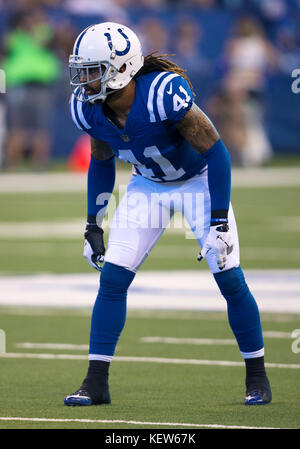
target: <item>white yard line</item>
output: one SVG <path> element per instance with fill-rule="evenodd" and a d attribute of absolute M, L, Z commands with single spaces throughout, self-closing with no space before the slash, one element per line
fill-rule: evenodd
<path fill-rule="evenodd" d="M 72 418 L 68 419 L 58 418 L 42 418 L 36 417 L 32 418 L 22 417 L 0 417 L 0 421 L 16 421 L 25 422 L 64 423 L 81 423 L 116 424 L 141 425 L 142 426 L 156 426 L 179 427 L 204 428 L 219 429 L 280 429 L 277 427 L 264 427 L 242 426 L 215 424 L 210 424 L 169 422 L 159 422 L 127 420 L 111 420 L 89 419 L 80 419 Z"/>
<path fill-rule="evenodd" d="M 242 260 L 257 260 L 257 259 L 266 261 L 281 260 L 281 259 L 295 261 L 300 261 L 300 248 L 272 247 L 241 247 L 240 250 Z M 197 250 L 199 253 L 200 249 L 195 241 L 195 247 L 189 246 L 181 246 L 158 244 L 151 253 L 151 259 L 165 259 L 171 257 L 176 257 L 182 259 L 189 259 L 194 258 L 196 260 Z M 185 231 L 180 231 L 182 238 L 185 238 Z M 170 229 L 164 232 L 172 232 L 179 231 Z M 190 240 L 190 235 L 188 232 L 187 236 Z"/>
<path fill-rule="evenodd" d="M 67 239 L 82 238 L 86 220 L 85 216 L 81 218 L 74 218 L 67 220 L 35 221 L 23 221 L 9 222 L 5 221 L 0 223 L 0 240 L 22 240 L 28 238 L 36 240 L 41 239 Z M 290 255 L 290 253 L 298 258 L 300 253 L 300 248 L 262 247 L 257 248 L 251 247 L 242 249 L 246 256 L 250 252 L 251 258 L 259 252 L 261 258 L 266 254 L 266 258 L 276 258 Z M 196 240 L 194 235 L 184 217 L 180 217 L 176 222 L 172 219 L 164 233 L 167 234 L 177 234 L 188 240 Z M 266 225 L 277 232 L 299 232 L 300 228 L 300 217 L 293 217 L 291 221 L 288 216 L 285 221 L 279 220 L 274 217 L 271 223 L 266 220 Z M 159 257 L 165 257 L 165 252 L 166 248 L 173 253 L 178 254 L 178 247 L 169 245 L 159 245 L 155 253 Z M 105 219 L 102 226 L 108 233 L 110 228 L 110 223 Z M 114 214 L 114 210 L 109 216 L 111 221 Z M 186 249 L 190 252 L 190 247 Z"/>
<path fill-rule="evenodd" d="M 64 238 L 67 239 L 82 238 L 86 221 L 86 217 L 76 218 L 66 220 L 36 221 L 32 222 L 28 221 L 20 222 L 21 221 L 11 222 L 0 222 L 0 239 L 11 240 L 29 238 L 34 240 L 43 238 L 52 239 Z M 191 230 L 184 217 L 180 217 L 180 222 L 178 219 L 176 223 L 172 220 L 166 230 L 165 233 L 173 233 L 181 235 L 187 239 L 195 239 L 194 235 Z M 103 229 L 108 231 L 115 212 L 113 209 L 108 216 L 110 221 L 104 220 L 102 226 Z"/>
<path fill-rule="evenodd" d="M 199 338 L 181 338 L 169 337 L 151 336 L 143 337 L 138 340 L 142 343 L 161 343 L 170 344 L 193 345 L 236 345 L 236 340 L 234 339 Z M 87 344 L 52 343 L 19 342 L 13 345 L 17 348 L 26 349 L 43 349 L 64 350 L 81 351 L 85 351 L 89 349 L 89 345 Z M 286 339 L 292 339 L 292 332 L 265 331 L 263 334 L 265 338 Z"/>
<path fill-rule="evenodd" d="M 237 367 L 243 367 L 245 366 L 244 362 L 241 362 L 218 360 L 183 359 L 171 358 L 149 357 L 119 356 L 115 356 L 112 362 L 126 362 L 149 363 L 154 363 L 188 365 L 224 366 Z M 0 358 L 36 359 L 59 360 L 88 360 L 88 355 L 60 354 L 38 353 L 0 353 Z M 266 368 L 300 369 L 300 364 L 265 363 Z"/>
<path fill-rule="evenodd" d="M 300 186 L 300 167 L 270 167 L 268 168 L 248 168 L 244 169 L 234 168 L 232 170 L 232 187 L 283 187 Z"/>
<path fill-rule="evenodd" d="M 84 228 L 85 228 L 86 218 L 77 219 L 65 220 L 58 220 L 46 222 L 4 222 L 0 223 L 0 238 L 7 240 L 17 240 L 29 238 L 32 239 L 66 239 L 82 238 Z"/>
<path fill-rule="evenodd" d="M 269 222 L 270 220 L 269 226 L 271 226 L 271 228 L 277 232 L 295 232 L 299 233 L 300 229 L 300 215 L 296 216 L 281 216 L 269 217 Z"/>
<path fill-rule="evenodd" d="M 291 332 L 273 331 L 264 331 L 263 333 L 264 337 L 270 338 L 287 339 L 291 339 L 292 337 L 292 330 Z"/>
<path fill-rule="evenodd" d="M 27 349 L 44 349 L 65 350 L 85 351 L 89 349 L 89 345 L 87 344 L 75 345 L 76 344 L 55 343 L 40 343 L 24 342 L 22 343 L 16 343 L 14 346 L 18 348 Z"/>
<path fill-rule="evenodd" d="M 86 191 L 86 174 L 65 172 L 60 173 L 2 173 L 0 179 L 0 193 L 44 193 L 67 192 L 82 192 Z M 250 168 L 246 169 L 232 168 L 232 187 L 281 187 L 300 186 L 300 167 L 283 167 L 271 168 Z M 117 184 L 127 184 L 131 176 L 130 170 L 118 170 L 117 175 Z"/>
<path fill-rule="evenodd" d="M 2 173 L 0 179 L 0 194 L 30 193 L 34 194 L 45 193 L 56 193 L 65 192 L 69 193 L 80 192 L 86 192 L 87 188 L 87 174 L 81 173 L 59 172 L 61 173 Z M 127 184 L 131 176 L 130 171 L 118 171 L 117 176 L 117 184 Z"/>
<path fill-rule="evenodd" d="M 215 346 L 230 345 L 236 345 L 236 339 L 227 339 L 205 338 L 184 338 L 168 337 L 150 336 L 148 337 L 144 337 L 140 338 L 140 342 L 145 343 L 162 343 L 169 344 L 192 345 L 211 345 Z M 271 338 L 287 338 L 291 339 L 291 333 L 277 332 L 269 331 L 271 332 L 263 332 L 264 337 Z"/>

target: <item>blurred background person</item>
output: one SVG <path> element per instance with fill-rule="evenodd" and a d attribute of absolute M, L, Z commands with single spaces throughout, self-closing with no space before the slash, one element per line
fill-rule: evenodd
<path fill-rule="evenodd" d="M 129 15 L 126 8 L 131 5 L 132 0 L 79 0 L 64 0 L 62 3 L 65 11 L 73 16 L 80 27 L 84 28 L 90 25 L 91 21 L 98 22 L 112 21 L 118 23 L 128 23 L 129 19 Z"/>
<path fill-rule="evenodd" d="M 231 162 L 233 166 L 243 166 L 244 164 L 243 154 L 241 150 L 246 147 L 247 135 L 247 118 L 243 107 L 246 95 L 245 91 L 235 88 L 235 83 L 228 78 L 226 83 L 213 95 L 211 96 L 206 105 L 205 110 L 217 128 L 231 156 Z"/>
<path fill-rule="evenodd" d="M 284 21 L 276 29 L 274 38 L 276 46 L 279 52 L 279 62 L 280 70 L 288 75 L 296 68 L 300 68 L 300 50 L 299 52 L 300 44 L 300 16 L 299 19 L 295 18 L 290 18 Z"/>
<path fill-rule="evenodd" d="M 266 79 L 269 73 L 277 69 L 278 63 L 278 54 L 274 47 L 267 38 L 262 27 L 258 21 L 249 16 L 245 16 L 236 21 L 234 36 L 228 41 L 225 52 L 225 57 L 227 68 L 227 72 L 225 75 L 225 84 L 227 92 L 232 94 L 235 100 L 239 99 L 240 103 L 239 107 L 243 112 L 246 125 L 244 143 L 240 150 L 241 150 L 240 160 L 242 165 L 260 165 L 269 160 L 272 156 L 272 148 L 267 134 L 264 127 L 264 104 L 266 84 Z"/>
<path fill-rule="evenodd" d="M 7 82 L 7 94 L 2 95 L 2 113 L 8 117 L 2 123 L 0 142 L 7 136 L 6 143 L 2 145 L 2 168 L 5 154 L 5 167 L 18 167 L 25 155 L 32 154 L 37 167 L 47 166 L 47 160 L 51 162 L 51 166 L 65 164 L 82 133 L 75 131 L 68 115 L 70 93 L 67 64 L 75 36 L 89 25 L 109 20 L 126 24 L 138 34 L 147 53 L 158 51 L 169 55 L 189 72 L 200 105 L 205 110 L 207 104 L 220 130 L 224 129 L 224 141 L 232 135 L 231 144 L 227 144 L 232 153 L 234 163 L 241 166 L 258 165 L 270 162 L 279 154 L 284 157 L 299 153 L 299 140 L 296 135 L 299 128 L 298 97 L 291 90 L 291 74 L 300 64 L 300 5 L 298 0 L 268 0 L 261 2 L 254 0 L 26 0 L 14 0 L 7 2 L 0 0 L 0 39 L 1 69 L 5 66 Z"/>
<path fill-rule="evenodd" d="M 141 19 L 138 24 L 137 31 L 141 37 L 141 42 L 144 49 L 145 54 L 147 54 L 158 51 L 161 53 L 168 53 L 169 49 L 169 33 L 164 21 L 157 17 L 149 15 Z"/>
<path fill-rule="evenodd" d="M 5 51 L 3 66 L 6 74 L 7 92 L 5 97 L 7 104 L 7 135 L 6 152 L 4 162 L 6 168 L 14 168 L 20 165 L 25 155 L 29 152 L 35 167 L 39 169 L 46 167 L 50 157 L 51 143 L 51 135 L 49 129 L 51 122 L 51 115 L 53 108 L 53 89 L 59 77 L 60 69 L 59 60 L 52 48 L 54 32 L 44 12 L 38 6 L 31 9 L 19 10 L 11 16 L 9 30 L 4 43 Z"/>
<path fill-rule="evenodd" d="M 2 85 L 0 91 L 0 168 L 3 164 L 4 155 L 4 151 L 6 136 L 6 128 L 5 124 L 6 118 L 6 106 L 4 96 L 5 80 L 5 76 L 4 74 L 2 79 L 0 79 L 0 84 L 2 80 Z M 1 72 L 0 74 L 0 78 L 2 76 Z"/>
<path fill-rule="evenodd" d="M 163 9 L 167 2 L 165 1 L 167 0 L 141 0 L 135 1 L 133 0 L 132 5 L 134 7 L 139 7 L 149 9 L 155 9 L 159 10 Z"/>
<path fill-rule="evenodd" d="M 60 68 L 59 76 L 55 83 L 54 89 L 56 102 L 55 106 L 59 105 L 59 109 L 64 109 L 66 114 L 68 113 L 70 93 L 69 80 L 69 71 L 64 69 L 68 66 L 69 57 L 73 50 L 74 39 L 76 36 L 77 29 L 69 18 L 64 18 L 64 20 L 59 21 L 55 26 L 55 32 L 52 43 L 55 50 L 55 54 L 58 59 Z"/>
<path fill-rule="evenodd" d="M 210 73 L 212 69 L 212 65 L 208 58 L 205 57 L 202 51 L 202 28 L 200 23 L 191 16 L 182 16 L 175 23 L 174 28 L 176 32 L 172 41 L 171 52 L 174 53 L 174 61 L 190 73 L 195 76 L 200 73 L 202 76 Z"/>

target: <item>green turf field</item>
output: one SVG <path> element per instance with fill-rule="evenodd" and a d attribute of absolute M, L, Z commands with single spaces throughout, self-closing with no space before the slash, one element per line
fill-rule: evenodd
<path fill-rule="evenodd" d="M 7 236 L 4 229 L 0 234 L 0 273 L 67 272 L 86 272 L 91 269 L 82 256 L 84 220 L 86 205 L 85 193 L 64 193 L 29 194 L 31 193 L 0 194 L 1 226 L 14 224 L 16 230 Z M 244 268 L 300 268 L 300 243 L 299 234 L 300 224 L 299 203 L 300 187 L 257 187 L 253 188 L 232 188 L 232 201 L 238 225 L 241 251 L 241 262 Z M 198 264 L 196 258 L 199 248 L 195 240 L 185 238 L 185 231 L 175 233 L 167 229 L 140 270 L 181 269 L 207 269 L 206 263 Z M 48 237 L 47 233 L 35 236 L 34 229 L 29 236 L 24 233 L 24 226 L 37 223 L 52 225 L 52 231 L 60 231 L 60 226 L 82 220 L 82 227 L 78 226 L 77 234 L 58 236 L 53 235 Z"/>
<path fill-rule="evenodd" d="M 300 354 L 293 353 L 291 349 L 292 339 L 287 335 L 300 324 L 296 317 L 272 315 L 263 315 L 264 332 L 281 332 L 281 337 L 265 337 L 266 361 L 274 365 L 267 369 L 273 391 L 273 402 L 267 406 L 247 407 L 243 406 L 244 388 L 244 366 L 189 365 L 189 359 L 242 362 L 237 346 L 231 342 L 232 336 L 225 315 L 221 313 L 173 312 L 129 312 L 127 322 L 119 344 L 115 360 L 112 364 L 110 376 L 112 405 L 83 408 L 68 408 L 63 405 L 63 396 L 78 388 L 86 371 L 87 361 L 67 359 L 66 354 L 86 357 L 86 349 L 53 349 L 43 346 L 24 348 L 22 343 L 87 345 L 89 329 L 89 311 L 48 310 L 34 309 L 21 310 L 15 309 L 1 309 L 1 327 L 6 330 L 7 353 L 38 354 L 62 354 L 62 359 L 18 358 L 0 358 L 1 368 L 1 417 L 59 419 L 80 419 L 82 422 L 0 421 L 0 428 L 150 428 L 169 427 L 183 428 L 186 423 L 190 428 L 204 425 L 294 428 L 300 428 L 300 384 L 299 380 Z M 207 339 L 217 339 L 215 344 L 147 343 L 140 339 L 150 336 Z M 161 363 L 121 360 L 125 356 L 169 359 L 183 359 L 183 364 Z M 218 343 L 219 338 L 228 341 L 226 345 Z M 97 420 L 93 423 L 85 423 L 86 419 Z M 131 424 L 127 421 L 135 421 L 141 424 Z M 167 427 L 158 423 L 171 423 Z M 282 369 L 276 364 L 285 364 Z M 290 367 L 297 364 L 298 370 Z M 149 422 L 158 424 L 147 426 Z M 100 422 L 106 419 L 113 422 Z"/>
<path fill-rule="evenodd" d="M 68 408 L 63 405 L 63 397 L 77 389 L 86 371 L 91 310 L 31 308 L 5 308 L 0 306 L 0 328 L 6 332 L 6 352 L 0 359 L 0 388 L 1 392 L 0 429 L 21 428 L 148 428 L 175 427 L 228 426 L 300 428 L 300 352 L 292 352 L 292 331 L 300 328 L 300 315 L 261 314 L 265 334 L 266 362 L 271 364 L 268 370 L 273 392 L 273 401 L 269 406 L 248 408 L 243 405 L 244 389 L 244 369 L 241 357 L 233 338 L 224 313 L 200 312 L 146 312 L 130 311 L 111 369 L 111 386 L 112 404 L 108 406 L 81 408 Z M 90 273 L 91 269 L 82 255 L 86 202 L 85 194 L 80 192 L 34 193 L 0 193 L 0 290 L 2 274 L 15 275 L 45 272 L 54 273 Z M 251 187 L 232 187 L 232 199 L 239 230 L 242 266 L 246 269 L 300 269 L 300 239 L 299 186 Z M 185 238 L 185 231 L 173 233 L 171 229 L 166 231 L 140 270 L 207 270 L 206 261 L 199 264 L 196 260 L 199 248 L 195 240 Z M 140 340 L 146 337 L 163 337 L 206 340 L 196 344 L 191 342 L 151 343 Z M 59 345 L 54 349 L 44 344 L 85 345 L 71 350 Z M 24 348 L 24 343 L 32 344 Z"/>

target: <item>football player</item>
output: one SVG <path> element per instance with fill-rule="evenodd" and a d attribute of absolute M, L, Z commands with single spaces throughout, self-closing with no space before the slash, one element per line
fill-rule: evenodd
<path fill-rule="evenodd" d="M 141 265 L 162 234 L 173 214 L 180 211 L 189 223 L 201 248 L 198 260 L 206 259 L 211 272 L 227 304 L 229 323 L 245 362 L 246 374 L 246 395 L 244 401 L 245 405 L 257 405 L 270 403 L 272 395 L 264 364 L 264 344 L 258 306 L 247 285 L 240 265 L 238 235 L 233 211 L 230 200 L 231 182 L 231 168 L 229 154 L 211 121 L 195 103 L 191 83 L 183 70 L 164 56 L 153 54 L 143 57 L 140 41 L 132 30 L 120 24 L 107 22 L 90 26 L 77 37 L 69 63 L 71 84 L 73 91 L 70 102 L 71 115 L 76 126 L 91 135 L 91 159 L 88 173 L 87 220 L 85 234 L 84 255 L 92 267 L 101 271 L 99 291 L 92 311 L 88 370 L 80 388 L 74 393 L 65 397 L 65 405 L 91 405 L 111 403 L 108 380 L 109 368 L 120 335 L 125 324 L 127 291 Z M 118 207 L 111 227 L 106 251 L 104 245 L 102 223 L 109 197 L 113 191 L 115 179 L 115 157 L 132 164 L 134 171 L 126 192 Z M 182 201 L 186 193 L 193 194 L 198 203 Z M 169 201 L 175 192 L 177 200 Z"/>

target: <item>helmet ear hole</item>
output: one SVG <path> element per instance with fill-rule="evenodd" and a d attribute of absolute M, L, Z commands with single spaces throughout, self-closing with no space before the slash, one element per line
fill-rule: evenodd
<path fill-rule="evenodd" d="M 120 67 L 119 71 L 120 73 L 124 73 L 126 70 L 126 64 L 124 64 Z"/>

